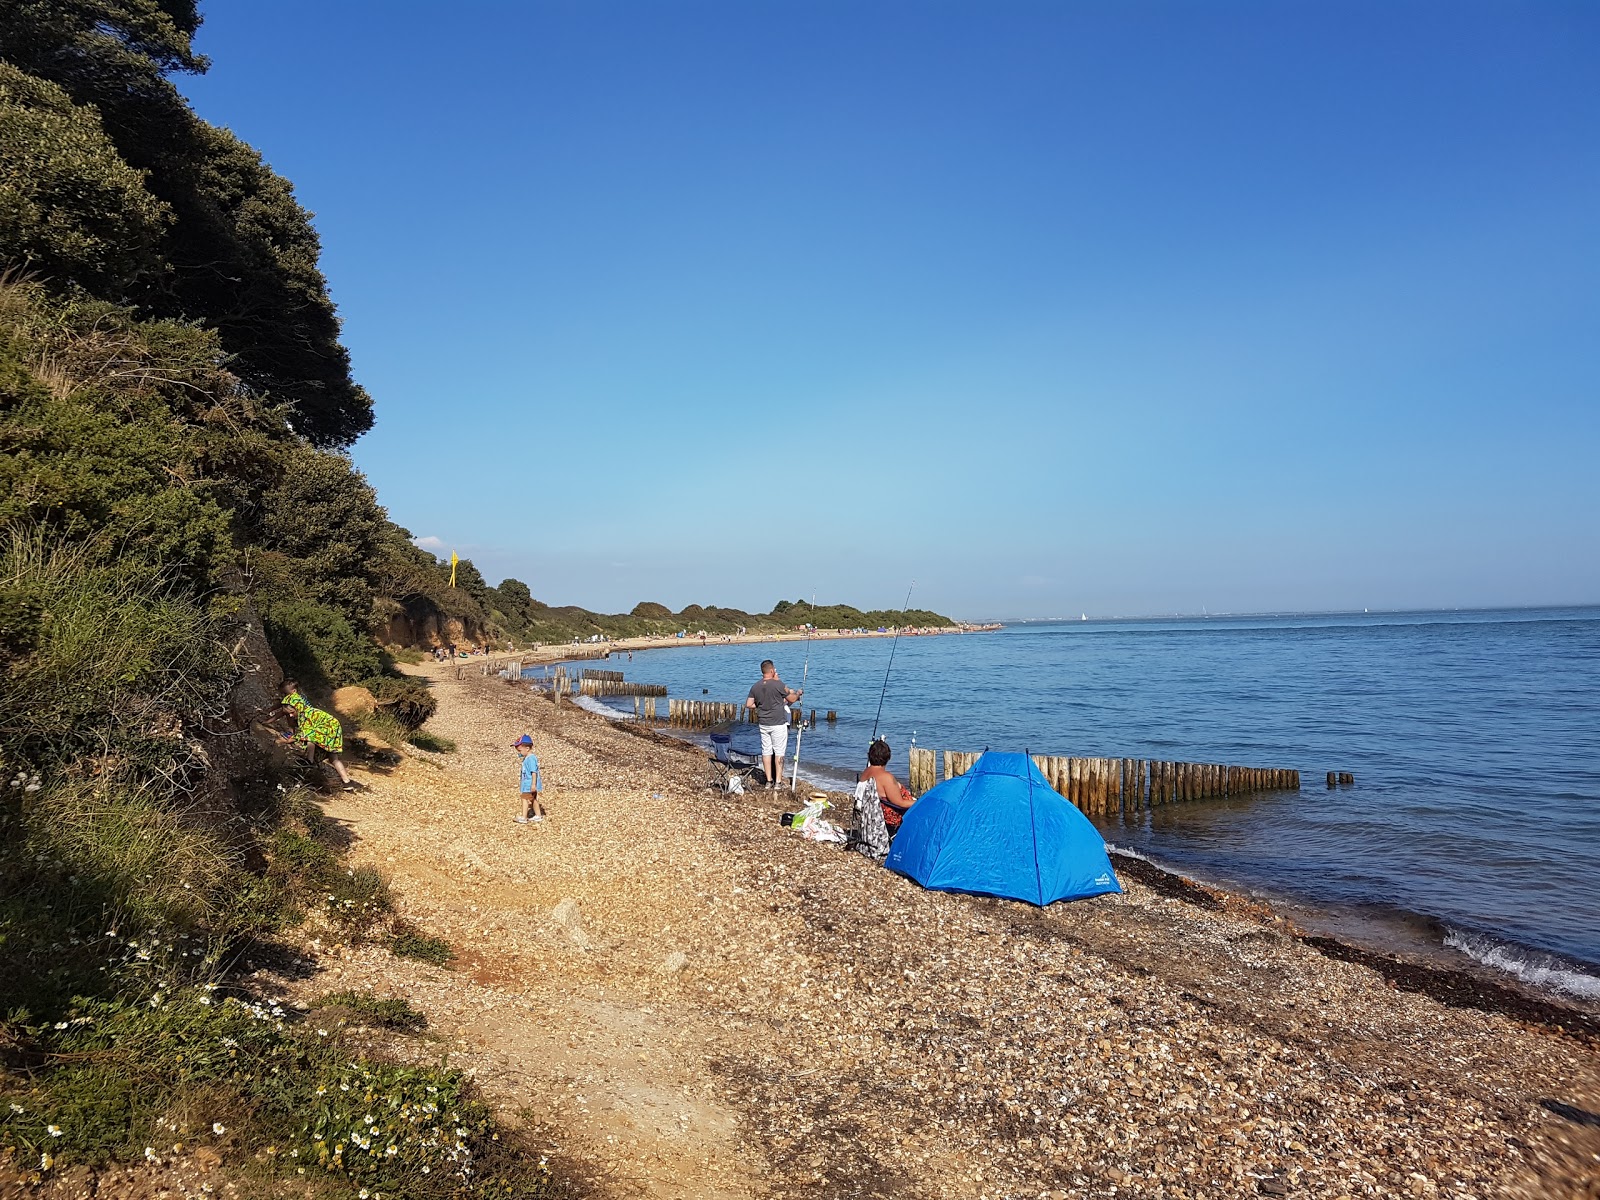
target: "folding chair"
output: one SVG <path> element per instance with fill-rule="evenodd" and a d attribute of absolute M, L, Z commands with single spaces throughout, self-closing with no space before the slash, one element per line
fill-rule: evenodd
<path fill-rule="evenodd" d="M 731 733 L 710 733 L 711 755 L 708 761 L 708 770 L 706 786 L 725 793 L 729 790 L 729 781 L 733 773 L 740 769 L 729 756 L 731 744 Z"/>

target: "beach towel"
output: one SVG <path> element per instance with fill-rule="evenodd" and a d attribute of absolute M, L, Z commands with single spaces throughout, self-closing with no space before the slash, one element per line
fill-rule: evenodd
<path fill-rule="evenodd" d="M 869 778 L 858 783 L 855 790 L 854 815 L 854 828 L 847 846 L 878 863 L 882 863 L 890 851 L 890 839 L 884 819 L 876 782 Z"/>

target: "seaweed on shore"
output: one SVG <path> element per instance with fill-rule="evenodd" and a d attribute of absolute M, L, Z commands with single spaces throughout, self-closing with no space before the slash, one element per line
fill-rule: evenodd
<path fill-rule="evenodd" d="M 1297 940 L 1328 958 L 1357 965 L 1375 971 L 1397 990 L 1421 994 L 1450 1007 L 1480 1011 L 1542 1026 L 1577 1038 L 1585 1044 L 1600 1044 L 1600 1017 L 1554 1000 L 1542 999 L 1512 985 L 1500 984 L 1463 970 L 1429 965 L 1353 945 L 1330 936 L 1294 931 Z M 1162 895 L 1210 912 L 1227 907 L 1227 894 L 1169 872 L 1147 860 L 1112 852 L 1117 871 Z"/>
<path fill-rule="evenodd" d="M 1569 1034 L 1586 1044 L 1600 1044 L 1600 1018 L 1562 1003 L 1533 997 L 1516 988 L 1478 977 L 1468 972 L 1405 961 L 1397 957 L 1357 947 L 1325 935 L 1300 934 L 1298 940 L 1329 958 L 1355 964 L 1376 971 L 1398 990 L 1419 993 L 1447 1006 L 1502 1015 Z"/>

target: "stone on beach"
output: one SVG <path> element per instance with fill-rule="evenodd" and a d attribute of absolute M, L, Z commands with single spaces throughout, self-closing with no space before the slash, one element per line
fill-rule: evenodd
<path fill-rule="evenodd" d="M 593 942 L 584 929 L 577 900 L 566 896 L 556 905 L 551 914 L 552 919 L 567 935 L 579 949 L 587 950 L 592 948 Z"/>

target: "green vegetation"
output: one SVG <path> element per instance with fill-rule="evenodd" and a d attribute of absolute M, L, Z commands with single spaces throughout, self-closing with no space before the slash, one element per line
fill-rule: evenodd
<path fill-rule="evenodd" d="M 324 995 L 313 1006 L 312 1012 L 320 1017 L 331 1017 L 353 1024 L 418 1033 L 427 1026 L 426 1015 L 413 1008 L 405 999 L 396 997 L 380 998 L 364 993 L 346 991 Z"/>
<path fill-rule="evenodd" d="M 23 1027 L 34 1053 L 56 1065 L 0 1085 L 0 1142 L 26 1173 L 45 1174 L 77 1163 L 102 1164 L 115 1159 L 163 1162 L 197 1146 L 209 1146 L 244 1164 L 245 1177 L 304 1176 L 323 1195 L 441 1198 L 541 1198 L 559 1194 L 542 1160 L 500 1131 L 462 1073 L 445 1067 L 403 1066 L 366 1057 L 347 1039 L 346 1025 L 379 1027 L 393 1035 L 415 1033 L 424 1023 L 403 1001 L 380 1001 L 349 995 L 327 998 L 305 1017 L 272 1002 L 225 995 L 218 988 L 200 987 L 173 993 L 153 992 L 143 1001 L 84 1001 L 58 1022 Z M 135 943 L 129 949 L 136 959 L 153 948 Z"/>
<path fill-rule="evenodd" d="M 859 610 L 847 605 L 812 606 L 809 601 L 780 601 L 769 614 L 750 613 L 731 608 L 690 605 L 676 613 L 659 603 L 643 602 L 626 614 L 601 614 L 575 607 L 554 608 L 533 599 L 525 583 L 509 578 L 496 588 L 488 589 L 485 603 L 488 629 L 521 643 L 563 643 L 597 634 L 610 638 L 672 635 L 679 632 L 716 634 L 733 633 L 742 628 L 754 634 L 785 632 L 811 623 L 820 629 L 874 629 L 899 626 L 918 627 L 948 627 L 954 623 L 947 617 L 927 611 Z"/>
<path fill-rule="evenodd" d="M 454 949 L 443 939 L 428 935 L 405 923 L 397 923 L 396 930 L 388 944 L 391 951 L 398 957 L 407 958 L 439 966 L 446 966 L 455 959 Z"/>
<path fill-rule="evenodd" d="M 76 1164 L 172 1157 L 175 1146 L 213 1145 L 244 1176 L 306 1175 L 316 1196 L 547 1196 L 549 1175 L 496 1128 L 462 1076 L 442 1067 L 400 1067 L 345 1039 L 345 1026 L 399 1036 L 423 1022 L 401 1002 L 345 1003 L 340 1025 L 319 1025 L 243 990 L 232 966 L 256 953 L 295 955 L 294 938 L 378 942 L 432 962 L 448 962 L 450 947 L 399 920 L 382 874 L 345 861 L 343 836 L 249 726 L 273 705 L 279 663 L 318 701 L 333 687 L 361 682 L 376 694 L 398 740 L 420 738 L 435 701 L 420 681 L 397 677 L 376 636 L 397 609 L 483 623 L 483 610 L 391 521 L 341 450 L 371 425 L 371 402 L 351 378 L 308 215 L 254 150 L 193 114 L 168 77 L 205 68 L 189 44 L 200 19 L 193 0 L 0 0 L 0 1146 L 26 1178 Z"/>

